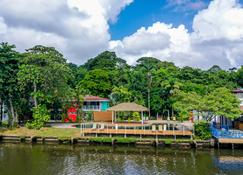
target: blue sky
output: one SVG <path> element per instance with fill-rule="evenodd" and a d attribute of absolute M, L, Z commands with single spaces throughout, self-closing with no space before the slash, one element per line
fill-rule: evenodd
<path fill-rule="evenodd" d="M 192 25 L 193 17 L 201 10 L 207 8 L 211 0 L 195 0 L 189 1 L 187 0 L 135 0 L 132 4 L 126 7 L 125 9 L 121 11 L 120 16 L 119 14 L 118 19 L 115 23 L 109 22 L 110 28 L 109 30 L 113 40 L 121 39 L 126 36 L 131 34 L 141 27 L 147 27 L 158 21 L 163 22 L 169 24 L 173 24 L 173 26 L 177 26 L 183 23 L 189 31 L 192 31 Z M 196 3 L 200 2 L 200 5 L 194 8 L 191 8 L 186 5 L 189 2 Z M 240 3 L 243 4 L 243 0 L 239 0 Z M 171 1 L 175 1 L 172 5 Z M 183 4 L 183 1 L 186 3 Z M 179 4 L 180 1 L 182 4 Z"/>
<path fill-rule="evenodd" d="M 110 32 L 113 39 L 121 39 L 124 37 L 133 33 L 142 26 L 147 27 L 158 21 L 163 22 L 169 24 L 173 24 L 173 26 L 177 26 L 181 24 L 185 25 L 190 32 L 192 28 L 192 21 L 195 14 L 200 10 L 207 7 L 210 1 L 210 0 L 199 1 L 202 2 L 200 6 L 196 8 L 191 8 L 185 5 L 176 3 L 170 4 L 171 1 L 165 0 L 135 0 L 132 4 L 126 7 L 120 14 L 116 23 L 110 23 Z M 191 1 L 194 2 L 200 2 L 198 1 Z"/>

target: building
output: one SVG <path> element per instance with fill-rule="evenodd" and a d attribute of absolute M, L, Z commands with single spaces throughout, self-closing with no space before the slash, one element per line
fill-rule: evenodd
<path fill-rule="evenodd" d="M 84 111 L 106 111 L 109 107 L 109 103 L 110 99 L 106 98 L 102 98 L 97 96 L 85 96 L 84 99 L 82 109 Z"/>
<path fill-rule="evenodd" d="M 104 98 L 97 96 L 91 96 L 89 95 L 84 97 L 83 102 L 81 106 L 82 110 L 81 111 L 85 112 L 83 113 L 94 112 L 103 112 L 108 110 L 109 106 L 110 99 L 106 98 Z M 76 122 L 77 120 L 77 112 L 79 108 L 76 101 L 72 101 L 72 106 L 68 109 L 67 113 L 68 117 L 65 120 L 65 122 Z"/>
<path fill-rule="evenodd" d="M 240 107 L 242 111 L 243 109 L 243 89 L 235 89 L 237 90 L 233 90 L 233 92 L 239 99 L 241 103 L 240 102 Z"/>

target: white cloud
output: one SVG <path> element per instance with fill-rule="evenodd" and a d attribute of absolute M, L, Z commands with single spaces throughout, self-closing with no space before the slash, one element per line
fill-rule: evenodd
<path fill-rule="evenodd" d="M 203 9 L 206 5 L 206 4 L 207 3 L 202 0 L 167 0 L 167 3 L 166 8 L 169 8 L 173 10 L 174 11 L 180 11 L 184 12 L 189 11 L 195 11 Z"/>
<path fill-rule="evenodd" d="M 113 41 L 110 42 L 110 49 L 116 51 L 119 56 L 126 58 L 128 62 L 133 63 L 141 56 L 151 56 L 159 58 L 162 60 L 174 61 L 178 66 L 186 66 L 186 65 L 204 68 L 207 68 L 215 64 L 219 65 L 223 68 L 228 68 L 243 65 L 243 9 L 237 0 L 215 0 L 210 3 L 208 8 L 201 11 L 194 17 L 193 24 L 193 30 L 190 34 L 182 24 L 178 27 L 173 27 L 170 25 L 158 22 L 154 24 L 146 29 L 143 27 L 133 34 L 124 38 L 123 40 Z"/>
<path fill-rule="evenodd" d="M 196 15 L 193 22 L 193 28 L 195 32 L 196 35 L 202 39 L 207 40 L 215 39 L 224 38 L 231 40 L 239 40 L 243 39 L 243 10 L 239 3 L 238 4 L 236 0 L 216 0 L 212 1 L 207 9 L 203 10 Z"/>
<path fill-rule="evenodd" d="M 183 24 L 176 28 L 173 28 L 172 25 L 168 25 L 163 23 L 158 22 L 149 27 L 146 29 L 143 27 L 137 31 L 137 32 L 130 36 L 125 37 L 122 41 L 110 41 L 110 49 L 116 51 L 118 55 L 122 55 L 120 56 L 128 59 L 126 60 L 131 64 L 133 64 L 137 58 L 144 56 L 151 56 L 156 57 L 162 59 L 169 58 L 172 50 L 176 52 L 184 51 L 190 49 L 190 45 L 189 36 Z"/>
<path fill-rule="evenodd" d="M 124 7 L 130 4 L 133 0 L 94 0 L 90 1 L 84 0 L 50 0 L 46 1 L 42 0 L 0 0 L 0 40 L 9 42 L 16 45 L 18 49 L 23 50 L 32 47 L 37 44 L 41 44 L 49 46 L 54 46 L 68 57 L 73 62 L 80 64 L 89 58 L 108 48 L 110 38 L 108 21 L 116 21 L 117 16 Z"/>
<path fill-rule="evenodd" d="M 193 24 L 193 32 L 188 32 L 184 25 L 174 26 L 161 22 L 157 22 L 146 28 L 142 27 L 133 34 L 125 37 L 121 40 L 112 41 L 110 35 L 108 22 L 116 22 L 118 16 L 122 9 L 129 5 L 133 0 L 67 0 L 50 0 L 46 1 L 42 0 L 0 0 L 0 41 L 6 41 L 16 45 L 21 51 L 39 44 L 56 47 L 59 50 L 71 61 L 78 64 L 84 63 L 89 58 L 95 56 L 100 52 L 109 48 L 111 50 L 116 51 L 119 56 L 125 59 L 132 65 L 138 58 L 144 56 L 152 56 L 164 60 L 172 61 L 181 67 L 186 65 L 207 68 L 215 64 L 217 64 L 224 68 L 243 65 L 243 9 L 238 0 L 213 0 L 206 9 L 202 10 L 194 17 Z M 183 6 L 193 5 L 202 8 L 201 0 L 194 1 L 188 0 L 177 0 L 175 1 L 167 0 L 175 5 Z"/>
<path fill-rule="evenodd" d="M 6 33 L 7 29 L 7 25 L 5 23 L 3 18 L 1 16 L 0 19 L 0 34 L 2 34 Z"/>

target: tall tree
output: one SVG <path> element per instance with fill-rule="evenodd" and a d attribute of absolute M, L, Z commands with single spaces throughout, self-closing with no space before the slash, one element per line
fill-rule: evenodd
<path fill-rule="evenodd" d="M 64 97 L 69 87 L 67 83 L 71 75 L 71 71 L 67 65 L 66 60 L 61 53 L 54 49 L 56 48 L 41 46 L 39 45 L 27 50 L 24 57 L 21 62 L 20 69 L 18 73 L 19 86 L 23 89 L 27 88 L 28 86 L 32 88 L 32 93 L 31 93 L 34 102 L 34 106 L 37 107 L 39 101 L 46 101 L 50 100 L 54 98 L 60 98 Z"/>
<path fill-rule="evenodd" d="M 86 73 L 84 78 L 80 81 L 77 88 L 82 91 L 92 95 L 98 95 L 104 97 L 108 97 L 112 90 L 112 86 L 111 79 L 112 74 L 109 73 L 109 71 L 98 69 L 94 69 L 96 70 L 92 70 Z"/>
<path fill-rule="evenodd" d="M 38 45 L 30 49 L 28 49 L 23 58 L 20 65 L 18 75 L 18 79 L 21 90 L 23 91 L 27 89 L 30 89 L 32 100 L 34 106 L 33 110 L 33 116 L 34 120 L 32 123 L 28 123 L 28 127 L 40 128 L 48 120 L 49 114 L 48 106 L 52 106 L 52 105 L 57 99 L 62 100 L 69 96 L 70 91 L 70 87 L 68 85 L 68 81 L 72 75 L 71 71 L 66 62 L 66 60 L 61 53 L 58 52 L 55 48 Z M 43 113 L 48 112 L 45 114 Z"/>
<path fill-rule="evenodd" d="M 89 59 L 89 60 L 82 66 L 88 70 L 100 69 L 113 70 L 117 68 L 126 66 L 126 61 L 122 59 L 117 57 L 115 53 L 116 52 L 112 52 L 106 51 L 98 55 L 97 57 Z"/>
<path fill-rule="evenodd" d="M 16 85 L 17 83 L 17 79 L 16 75 L 18 71 L 18 67 L 20 54 L 19 53 L 15 51 L 15 46 L 7 43 L 1 43 L 0 46 L 0 103 L 3 104 L 7 105 L 9 110 L 9 118 L 11 119 L 9 124 L 13 125 L 13 123 L 17 123 L 18 121 L 17 107 L 18 95 L 18 88 Z M 3 105 L 1 105 L 1 112 L 2 110 Z M 1 114 L 2 116 L 2 111 Z"/>

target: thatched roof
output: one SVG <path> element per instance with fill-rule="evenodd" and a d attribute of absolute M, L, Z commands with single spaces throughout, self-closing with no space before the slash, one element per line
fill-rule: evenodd
<path fill-rule="evenodd" d="M 132 111 L 137 112 L 148 111 L 148 108 L 145 107 L 141 105 L 139 105 L 135 103 L 121 103 L 112 107 L 108 108 L 108 111 Z"/>

